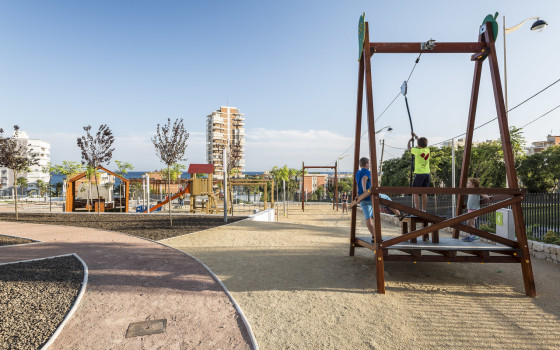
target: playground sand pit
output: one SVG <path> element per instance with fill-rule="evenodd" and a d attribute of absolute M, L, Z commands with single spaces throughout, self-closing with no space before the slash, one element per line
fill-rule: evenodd
<path fill-rule="evenodd" d="M 326 205 L 307 205 L 305 213 L 295 206 L 291 206 L 288 219 L 280 216 L 280 223 L 270 223 L 245 221 L 195 234 L 168 239 L 163 242 L 192 254 L 209 266 L 224 283 L 247 316 L 261 349 L 435 349 L 444 348 L 463 349 L 482 348 L 505 349 L 557 349 L 560 338 L 560 266 L 540 259 L 532 259 L 538 297 L 530 298 L 525 296 L 520 264 L 463 264 L 386 262 L 386 295 L 376 293 L 375 265 L 372 251 L 357 247 L 355 257 L 349 257 L 349 215 L 342 215 Z M 400 228 L 383 222 L 384 235 L 399 235 Z M 358 236 L 368 236 L 361 213 L 358 209 Z"/>
<path fill-rule="evenodd" d="M 173 226 L 169 226 L 169 216 L 164 214 L 104 214 L 99 215 L 95 213 L 88 214 L 74 213 L 53 214 L 41 213 L 26 213 L 19 215 L 19 222 L 24 222 L 40 224 L 59 225 L 94 228 L 104 230 L 116 231 L 153 240 L 159 240 L 217 227 L 225 224 L 222 216 L 216 215 L 173 215 Z M 11 213 L 0 213 L 0 221 L 15 221 L 15 214 Z M 243 216 L 228 217 L 228 223 L 234 222 L 247 218 Z"/>

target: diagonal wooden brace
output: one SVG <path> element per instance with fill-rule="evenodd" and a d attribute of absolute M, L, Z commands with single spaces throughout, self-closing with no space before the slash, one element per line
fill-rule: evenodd
<path fill-rule="evenodd" d="M 451 219 L 444 220 L 427 227 L 384 241 L 379 244 L 380 248 L 385 248 L 423 235 L 429 233 L 439 230 L 446 227 L 450 227 L 459 224 L 464 221 L 496 210 L 522 201 L 522 197 L 519 196 L 478 210 L 470 213 L 466 213 Z M 416 215 L 425 219 L 427 213 L 419 212 L 423 215 Z M 390 203 L 392 201 L 386 201 Z"/>
<path fill-rule="evenodd" d="M 518 242 L 504 238 L 488 232 L 468 226 L 461 224 L 451 225 L 450 227 L 456 228 L 469 233 L 474 234 L 501 244 L 515 248 L 518 248 L 519 246 Z M 430 214 L 408 206 L 384 199 L 380 198 L 380 203 L 389 207 L 397 209 L 412 214 L 429 221 L 433 223 L 438 223 L 444 221 L 445 219 L 441 217 Z"/>

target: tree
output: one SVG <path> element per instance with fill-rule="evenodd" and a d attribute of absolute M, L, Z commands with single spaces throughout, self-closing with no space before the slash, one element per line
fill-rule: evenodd
<path fill-rule="evenodd" d="M 41 180 L 37 180 L 37 183 L 36 181 L 38 195 L 39 197 L 43 196 L 43 194 L 47 193 L 48 189 L 48 184 Z"/>
<path fill-rule="evenodd" d="M 106 124 L 101 124 L 95 136 L 95 137 L 90 133 L 91 127 L 90 125 L 83 127 L 86 134 L 77 139 L 77 144 L 81 151 L 82 159 L 82 164 L 88 166 L 93 170 L 96 180 L 98 203 L 100 203 L 99 182 L 97 179 L 97 173 L 98 167 L 109 162 L 112 157 L 114 137 L 110 129 Z M 100 212 L 100 204 L 98 204 L 98 216 Z"/>
<path fill-rule="evenodd" d="M 81 172 L 82 170 L 82 166 L 80 163 L 72 161 L 64 161 L 59 165 L 54 165 L 49 163 L 49 172 L 66 176 L 66 181 L 70 177 Z M 59 191 L 62 191 L 64 184 L 62 183 L 58 183 L 55 185 L 57 190 L 57 195 L 59 195 Z"/>
<path fill-rule="evenodd" d="M 17 185 L 20 187 L 21 191 L 21 195 L 23 196 L 24 192 L 24 188 L 25 190 L 28 186 L 28 182 L 27 178 L 23 177 L 18 177 L 16 181 Z"/>
<path fill-rule="evenodd" d="M 127 162 L 115 160 L 115 164 L 116 163 L 118 168 L 116 173 L 121 176 L 125 177 L 129 170 L 133 170 L 134 168 L 132 164 Z M 120 200 L 119 211 L 122 212 L 122 187 L 123 181 L 121 180 L 119 187 L 119 196 Z"/>
<path fill-rule="evenodd" d="M 138 182 L 135 182 L 130 185 L 130 190 L 129 188 L 130 193 L 130 197 L 133 197 L 142 192 L 143 188 L 142 189 L 142 184 Z"/>
<path fill-rule="evenodd" d="M 54 184 L 54 192 L 56 197 L 60 197 L 61 194 L 63 189 L 63 184 L 62 182 L 58 182 Z"/>
<path fill-rule="evenodd" d="M 91 199 L 91 186 L 92 182 L 91 178 L 93 175 L 96 179 L 96 183 L 97 181 L 96 173 L 95 168 L 94 168 L 88 165 L 85 170 L 85 176 L 87 179 L 84 184 L 88 188 L 82 187 L 82 191 L 87 191 L 86 194 L 86 204 L 88 212 L 89 213 L 90 212 L 91 204 L 90 197 Z M 98 197 L 99 195 L 99 190 L 98 192 Z M 99 203 L 98 205 L 98 210 L 99 208 Z"/>
<path fill-rule="evenodd" d="M 34 165 L 38 165 L 39 161 L 38 157 L 30 152 L 26 144 L 17 139 L 19 128 L 16 124 L 14 127 L 14 133 L 12 137 L 4 137 L 4 130 L 0 128 L 0 167 L 5 167 L 12 170 L 15 189 L 15 206 L 16 220 L 18 220 L 17 201 L 17 181 L 18 175 L 29 172 L 30 167 Z"/>
<path fill-rule="evenodd" d="M 182 160 L 184 160 L 184 154 L 186 150 L 189 133 L 184 129 L 183 119 L 176 119 L 172 126 L 171 121 L 169 117 L 166 125 L 161 126 L 157 124 L 157 134 L 152 138 L 152 142 L 156 150 L 156 154 L 167 167 L 168 188 L 170 188 L 170 180 L 171 176 L 170 171 L 171 165 L 177 163 Z M 170 226 L 172 226 L 171 204 L 169 201 L 169 212 Z"/>
<path fill-rule="evenodd" d="M 529 192 L 549 192 L 553 190 L 560 176 L 560 146 L 552 146 L 539 153 L 528 156 L 523 159 L 518 170 L 518 175 L 522 182 Z"/>

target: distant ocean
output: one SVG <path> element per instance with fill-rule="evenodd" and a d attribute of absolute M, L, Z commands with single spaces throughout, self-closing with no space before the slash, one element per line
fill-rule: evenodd
<path fill-rule="evenodd" d="M 128 179 L 133 178 L 141 178 L 147 171 L 131 171 L 133 172 L 129 172 L 124 176 Z M 59 182 L 63 182 L 65 175 L 55 174 L 51 173 L 51 184 L 55 184 Z M 243 173 L 246 175 L 250 175 L 252 176 L 257 175 L 261 175 L 265 172 L 248 171 Z M 190 178 L 190 174 L 184 172 L 180 178 L 188 179 Z M 329 172 L 311 172 L 314 173 L 324 173 L 332 175 L 335 173 L 331 171 Z M 349 172 L 339 172 L 339 174 L 349 174 Z M 118 178 L 117 181 L 118 184 Z"/>
<path fill-rule="evenodd" d="M 140 178 L 148 171 L 132 171 L 127 173 L 124 177 L 128 179 L 135 178 Z M 51 173 L 51 183 L 54 184 L 61 182 L 65 179 L 65 175 L 63 175 Z M 260 175 L 264 173 L 262 172 L 246 172 L 243 174 L 250 175 Z M 181 177 L 181 178 L 186 179 L 190 179 L 190 174 L 186 172 L 184 172 Z M 118 178 L 117 181 L 118 183 Z"/>

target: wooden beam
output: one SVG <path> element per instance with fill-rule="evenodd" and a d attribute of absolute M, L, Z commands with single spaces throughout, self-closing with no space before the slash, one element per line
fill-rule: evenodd
<path fill-rule="evenodd" d="M 365 68 L 366 89 L 367 111 L 370 161 L 371 169 L 371 187 L 378 187 L 378 181 L 376 153 L 376 144 L 373 101 L 371 63 L 371 52 L 367 51 L 363 53 L 366 55 Z M 381 235 L 380 210 L 379 205 L 379 195 L 375 193 L 371 193 L 373 207 L 374 223 L 374 229 L 375 241 L 378 245 L 376 252 L 376 267 L 377 289 L 379 294 L 385 294 L 385 283 L 384 272 L 383 251 L 380 249 Z M 368 23 L 365 23 L 365 43 L 369 43 L 369 28 Z"/>
<path fill-rule="evenodd" d="M 482 67 L 483 60 L 475 62 L 475 65 L 469 110 L 468 117 L 465 141 L 459 185 L 460 188 L 466 188 L 468 172 L 469 167 L 475 121 L 478 99 Z M 463 210 L 464 195 L 460 193 L 457 198 L 457 206 L 455 209 L 457 215 L 461 214 Z M 456 228 L 453 232 L 453 238 L 459 238 L 459 232 Z M 483 41 L 483 36 L 479 34 L 479 41 Z"/>
<path fill-rule="evenodd" d="M 470 54 L 480 52 L 486 48 L 486 43 L 476 42 L 439 42 L 435 41 L 435 47 L 431 50 L 422 50 L 422 45 L 425 43 L 417 42 L 376 42 L 370 43 L 370 49 L 372 54 L 387 53 L 472 53 Z"/>
<path fill-rule="evenodd" d="M 497 209 L 510 205 L 521 202 L 522 198 L 520 197 L 514 197 L 514 198 L 486 207 L 470 213 L 466 213 L 451 219 L 448 219 L 424 228 L 407 233 L 407 234 L 390 239 L 379 244 L 383 248 L 415 238 L 427 233 L 433 232 L 440 229 L 458 224 L 464 221 L 496 210 Z"/>
<path fill-rule="evenodd" d="M 516 195 L 523 195 L 527 192 L 523 189 L 517 188 L 514 189 L 510 188 L 440 188 L 404 187 L 380 187 L 374 188 L 372 185 L 372 188 L 356 198 L 350 205 L 351 208 L 370 195 L 370 192 L 374 193 L 393 194 L 485 194 Z"/>
<path fill-rule="evenodd" d="M 386 261 L 403 261 L 426 262 L 441 262 L 474 263 L 519 263 L 519 258 L 512 257 L 508 256 L 490 256 L 486 257 L 474 256 L 458 255 L 451 257 L 440 255 L 423 255 L 419 257 L 415 257 L 410 255 L 390 254 L 384 257 Z"/>
<path fill-rule="evenodd" d="M 518 242 L 507 239 L 500 236 L 468 226 L 459 223 L 459 224 L 450 226 L 472 234 L 474 234 L 501 244 L 515 248 L 519 248 Z M 444 221 L 445 219 L 441 217 L 433 215 L 405 205 L 383 199 L 380 199 L 381 204 L 415 215 L 431 222 L 436 223 Z"/>
<path fill-rule="evenodd" d="M 362 107 L 363 103 L 364 70 L 364 55 L 362 55 L 359 64 L 359 69 L 357 93 L 356 118 L 354 154 L 353 173 L 352 198 L 357 198 L 357 185 L 355 175 L 359 169 L 360 146 L 361 138 Z M 350 250 L 349 255 L 354 256 L 356 236 L 357 207 L 351 207 L 351 213 L 350 238 Z"/>
<path fill-rule="evenodd" d="M 491 50 L 488 56 L 497 113 L 506 169 L 506 174 L 509 188 L 518 186 L 513 154 L 509 131 L 507 116 L 503 95 L 496 53 L 494 49 L 494 42 L 491 37 L 493 32 L 490 23 L 486 23 L 485 39 L 490 45 Z M 512 207 L 517 238 L 523 255 L 521 262 L 522 271 L 526 295 L 532 297 L 536 297 L 536 291 L 530 256 L 524 222 L 522 209 L 520 203 L 516 203 Z"/>

